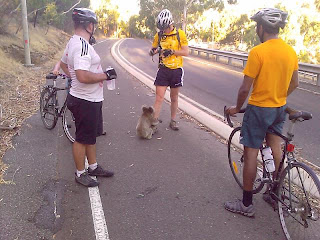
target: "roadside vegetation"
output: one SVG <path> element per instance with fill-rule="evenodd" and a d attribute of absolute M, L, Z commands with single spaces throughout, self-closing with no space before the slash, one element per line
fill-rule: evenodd
<path fill-rule="evenodd" d="M 5 182 L 3 175 L 8 166 L 3 163 L 2 159 L 6 151 L 12 147 L 12 137 L 20 134 L 22 122 L 31 116 L 38 110 L 39 106 L 40 89 L 45 82 L 45 76 L 53 67 L 55 63 L 61 56 L 61 49 L 66 43 L 69 37 L 65 32 L 52 28 L 40 27 L 34 28 L 29 25 L 31 55 L 34 66 L 29 68 L 23 67 L 24 55 L 22 30 L 16 33 L 0 34 L 0 104 L 2 107 L 2 117 L 0 120 L 0 125 L 13 125 L 17 127 L 12 130 L 0 130 L 0 184 Z M 19 25 L 11 23 L 6 27 L 9 32 L 15 32 Z"/>

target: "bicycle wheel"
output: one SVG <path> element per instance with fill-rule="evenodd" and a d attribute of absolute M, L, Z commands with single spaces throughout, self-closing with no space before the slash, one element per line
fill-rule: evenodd
<path fill-rule="evenodd" d="M 320 221 L 319 217 L 320 211 L 320 184 L 319 179 L 315 173 L 313 172 L 311 168 L 304 164 L 295 162 L 296 163 L 292 163 L 292 167 L 288 166 L 286 168 L 282 173 L 279 184 L 278 191 L 278 195 L 279 199 L 278 204 L 278 208 L 279 216 L 282 228 L 285 235 L 288 240 L 313 239 L 320 239 Z"/>
<path fill-rule="evenodd" d="M 56 125 L 58 118 L 57 110 L 56 110 L 55 106 L 55 102 L 56 94 L 52 94 L 52 89 L 48 87 L 47 87 L 42 90 L 40 97 L 40 111 L 41 119 L 45 127 L 50 130 L 54 128 Z"/>
<path fill-rule="evenodd" d="M 72 113 L 68 108 L 67 106 L 64 106 L 62 117 L 62 124 L 64 132 L 66 136 L 70 141 L 72 144 L 75 140 L 75 132 L 76 130 L 75 121 L 74 117 Z"/>
<path fill-rule="evenodd" d="M 238 148 L 233 146 L 232 143 L 239 143 L 239 139 L 241 127 L 236 127 L 231 133 L 228 142 L 228 154 L 229 164 L 233 175 L 240 188 L 243 189 L 243 172 L 244 162 L 243 147 L 241 144 L 241 149 Z M 254 182 L 253 188 L 253 192 L 254 194 L 260 192 L 264 185 L 261 180 L 261 179 L 263 175 L 263 167 L 260 165 L 258 165 L 256 179 Z"/>

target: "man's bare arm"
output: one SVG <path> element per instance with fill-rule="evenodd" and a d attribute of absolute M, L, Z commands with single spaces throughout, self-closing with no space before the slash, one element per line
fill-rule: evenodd
<path fill-rule="evenodd" d="M 294 71 L 292 75 L 291 81 L 287 92 L 287 96 L 288 96 L 299 86 L 299 82 L 298 71 Z"/>
<path fill-rule="evenodd" d="M 107 80 L 107 77 L 105 73 L 94 73 L 89 71 L 83 70 L 76 70 L 76 76 L 79 82 L 88 84 L 92 84 L 104 81 L 105 80 Z"/>
<path fill-rule="evenodd" d="M 187 46 L 182 46 L 180 50 L 176 50 L 174 51 L 174 55 L 179 56 L 188 56 L 189 54 L 189 47 Z"/>
<path fill-rule="evenodd" d="M 64 63 L 61 61 L 60 62 L 60 66 L 64 73 L 69 77 L 70 77 L 70 74 L 68 69 L 68 65 Z"/>
<path fill-rule="evenodd" d="M 254 79 L 250 77 L 245 75 L 241 86 L 239 89 L 238 94 L 236 109 L 237 111 L 241 111 L 240 110 L 248 96 L 252 85 L 254 80 Z"/>

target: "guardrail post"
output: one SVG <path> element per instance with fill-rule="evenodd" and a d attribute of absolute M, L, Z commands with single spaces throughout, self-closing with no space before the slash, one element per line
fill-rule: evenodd
<path fill-rule="evenodd" d="M 191 50 L 191 55 L 195 54 L 194 53 L 194 50 L 192 48 Z"/>
<path fill-rule="evenodd" d="M 320 73 L 318 73 L 317 76 L 317 86 L 320 86 Z"/>
<path fill-rule="evenodd" d="M 199 49 L 198 54 L 199 57 L 201 53 L 201 52 Z"/>
<path fill-rule="evenodd" d="M 208 59 L 209 59 L 209 55 L 210 57 L 209 53 L 206 53 Z"/>
<path fill-rule="evenodd" d="M 216 61 L 219 62 L 220 56 L 218 55 L 216 55 Z"/>
<path fill-rule="evenodd" d="M 228 57 L 228 65 L 232 65 L 232 58 L 230 57 Z"/>
<path fill-rule="evenodd" d="M 247 61 L 243 60 L 243 68 L 245 68 Z"/>

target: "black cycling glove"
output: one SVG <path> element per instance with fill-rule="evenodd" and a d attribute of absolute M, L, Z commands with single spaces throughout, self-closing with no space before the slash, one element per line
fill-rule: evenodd
<path fill-rule="evenodd" d="M 164 57 L 166 57 L 170 56 L 174 54 L 174 51 L 170 49 L 166 49 L 162 51 L 164 52 L 162 53 Z"/>
<path fill-rule="evenodd" d="M 155 51 L 159 48 L 153 48 L 149 51 L 149 55 L 152 56 L 156 54 Z"/>
<path fill-rule="evenodd" d="M 106 73 L 107 79 L 108 80 L 116 79 L 117 78 L 117 74 L 114 68 L 110 67 L 109 67 L 104 71 L 105 75 Z"/>

